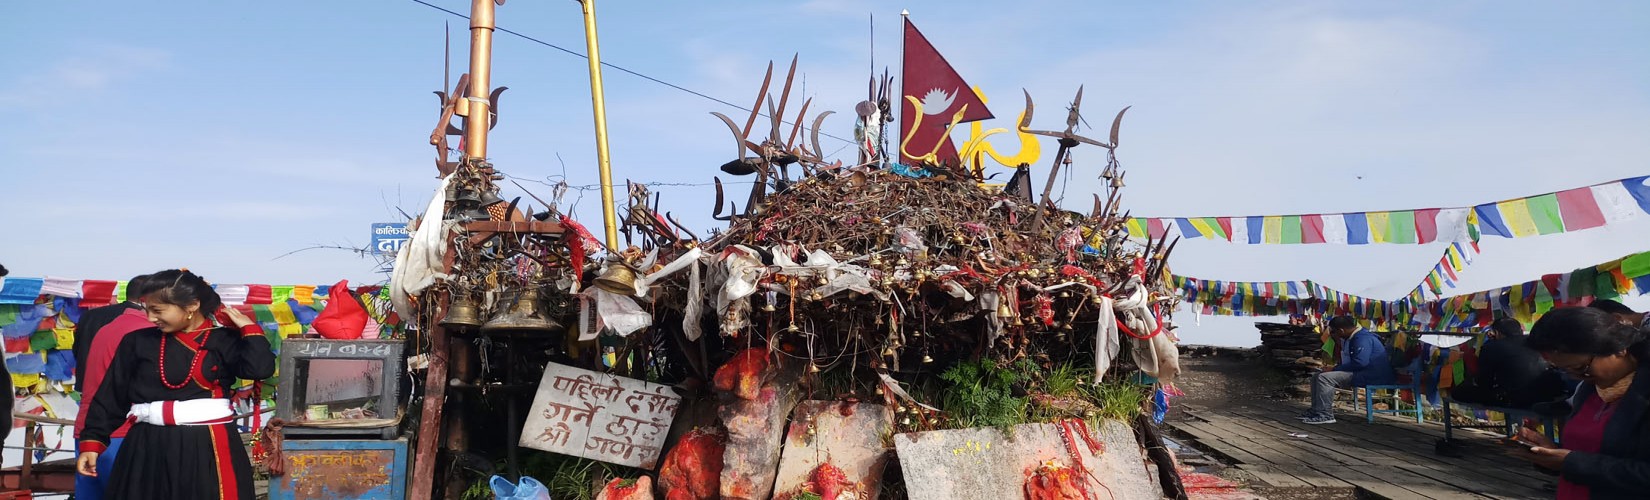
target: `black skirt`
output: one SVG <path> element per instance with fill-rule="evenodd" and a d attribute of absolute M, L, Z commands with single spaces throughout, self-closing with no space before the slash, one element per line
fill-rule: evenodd
<path fill-rule="evenodd" d="M 113 500 L 254 500 L 253 469 L 239 435 L 230 424 L 206 426 L 158 426 L 140 423 L 132 426 L 116 458 L 110 484 L 104 496 Z"/>

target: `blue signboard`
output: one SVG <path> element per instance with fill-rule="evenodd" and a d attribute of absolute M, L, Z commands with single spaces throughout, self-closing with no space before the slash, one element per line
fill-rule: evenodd
<path fill-rule="evenodd" d="M 388 254 L 393 255 L 399 252 L 401 248 L 411 238 L 406 223 L 372 223 L 371 246 L 372 251 L 377 254 Z"/>

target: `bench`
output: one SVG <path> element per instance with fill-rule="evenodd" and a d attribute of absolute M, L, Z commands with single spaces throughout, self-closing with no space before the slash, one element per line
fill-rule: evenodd
<path fill-rule="evenodd" d="M 1374 423 L 1376 413 L 1391 413 L 1400 415 L 1413 414 L 1418 424 L 1423 422 L 1424 409 L 1421 404 L 1423 396 L 1420 377 L 1400 372 L 1398 379 L 1409 378 L 1409 383 L 1381 384 L 1367 385 L 1363 387 L 1367 423 Z M 1386 390 L 1391 391 L 1389 409 L 1375 409 L 1374 404 L 1377 397 L 1377 391 Z M 1412 409 L 1401 409 L 1402 396 L 1400 390 L 1410 390 L 1415 402 Z M 1356 406 L 1357 396 L 1355 391 L 1354 396 L 1354 405 Z"/>
<path fill-rule="evenodd" d="M 1523 420 L 1527 418 L 1540 422 L 1545 430 L 1545 435 L 1556 443 L 1559 439 L 1556 429 L 1559 420 L 1553 417 L 1542 415 L 1528 409 L 1511 408 L 1456 401 L 1446 395 L 1442 400 L 1445 430 L 1444 435 L 1445 442 L 1451 442 L 1453 438 L 1453 429 L 1458 428 L 1485 429 L 1500 429 L 1508 436 L 1513 436 L 1517 427 L 1521 426 Z M 1457 405 L 1470 409 L 1479 409 L 1502 413 L 1504 418 L 1502 423 L 1472 424 L 1462 425 L 1453 423 L 1452 407 Z"/>

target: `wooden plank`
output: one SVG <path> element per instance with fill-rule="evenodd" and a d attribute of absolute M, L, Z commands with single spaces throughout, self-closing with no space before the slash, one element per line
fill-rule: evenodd
<path fill-rule="evenodd" d="M 1315 487 L 1344 488 L 1354 488 L 1353 484 L 1317 469 L 1309 466 L 1299 465 L 1276 465 L 1275 468 L 1280 472 L 1286 473 L 1310 484 Z"/>
<path fill-rule="evenodd" d="M 1348 440 L 1348 447 L 1368 452 L 1373 456 L 1387 456 L 1377 461 L 1390 466 L 1395 461 L 1422 465 L 1443 473 L 1472 478 L 1481 482 L 1512 482 L 1526 488 L 1539 489 L 1547 481 L 1528 472 L 1528 465 L 1509 456 L 1487 456 L 1474 453 L 1460 459 L 1436 456 L 1433 452 L 1435 437 L 1430 440 L 1409 432 L 1381 432 L 1388 427 L 1385 423 L 1375 426 L 1351 424 L 1338 424 L 1310 426 L 1293 421 L 1276 419 L 1271 421 L 1276 425 Z M 1274 412 L 1246 415 L 1258 419 L 1263 419 L 1287 413 L 1287 409 Z"/>
<path fill-rule="evenodd" d="M 1359 465 L 1369 463 L 1350 455 L 1344 454 L 1326 449 L 1312 439 L 1310 433 L 1307 438 L 1283 437 L 1277 438 L 1275 442 L 1286 445 L 1295 450 L 1313 458 L 1325 460 L 1329 463 L 1337 463 L 1349 465 Z M 1259 435 L 1281 435 L 1286 436 L 1290 433 L 1305 434 L 1285 428 L 1273 427 L 1256 420 L 1234 420 L 1233 424 L 1254 430 Z"/>
<path fill-rule="evenodd" d="M 1318 468 L 1326 473 L 1355 485 L 1360 489 L 1379 498 L 1391 500 L 1426 499 L 1433 499 L 1434 497 L 1414 491 L 1394 483 L 1390 478 L 1383 478 L 1367 474 L 1358 468 L 1339 466 L 1323 466 Z"/>
<path fill-rule="evenodd" d="M 1219 439 L 1213 439 L 1209 440 L 1201 440 L 1197 442 L 1207 446 L 1217 454 L 1225 456 L 1229 460 L 1239 463 L 1252 464 L 1270 464 L 1271 462 L 1249 451 L 1243 446 Z"/>
<path fill-rule="evenodd" d="M 1456 486 L 1471 492 L 1498 498 L 1535 498 L 1550 496 L 1550 492 L 1538 487 L 1531 487 L 1508 481 L 1499 481 L 1477 480 L 1478 476 L 1438 470 L 1430 467 L 1410 465 L 1397 467 L 1413 474 Z"/>
<path fill-rule="evenodd" d="M 1277 469 L 1276 466 L 1255 464 L 1241 464 L 1236 467 L 1273 487 L 1312 487 L 1312 484 Z"/>

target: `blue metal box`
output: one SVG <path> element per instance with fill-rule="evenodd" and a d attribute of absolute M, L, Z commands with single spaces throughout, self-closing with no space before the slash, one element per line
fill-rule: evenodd
<path fill-rule="evenodd" d="M 352 499 L 375 500 L 406 500 L 408 449 L 406 440 L 286 440 L 283 447 L 284 476 L 269 478 L 269 500 L 332 500 Z"/>

